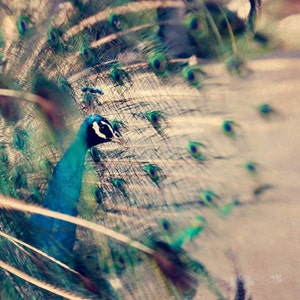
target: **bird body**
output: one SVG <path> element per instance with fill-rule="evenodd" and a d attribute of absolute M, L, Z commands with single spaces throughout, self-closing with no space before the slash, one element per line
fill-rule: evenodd
<path fill-rule="evenodd" d="M 114 138 L 117 142 L 121 140 L 117 133 L 113 131 L 111 126 L 106 119 L 98 115 L 89 115 L 83 123 L 75 139 L 68 148 L 54 169 L 52 176 L 49 181 L 44 201 L 42 204 L 45 208 L 72 216 L 78 216 L 77 207 L 80 196 L 81 190 L 85 159 L 88 148 L 95 145 L 99 142 L 107 142 Z M 39 215 L 34 215 L 30 217 L 32 225 L 37 229 L 34 233 L 35 244 L 38 248 L 42 249 L 52 256 L 64 262 L 72 251 L 76 237 L 76 225 L 72 223 Z M 100 131 L 103 126 L 103 132 Z"/>

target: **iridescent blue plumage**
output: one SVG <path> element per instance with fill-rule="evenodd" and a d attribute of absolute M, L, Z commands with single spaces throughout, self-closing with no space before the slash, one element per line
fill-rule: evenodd
<path fill-rule="evenodd" d="M 63 156 L 54 169 L 51 179 L 49 181 L 44 201 L 42 205 L 51 210 L 73 216 L 77 215 L 77 207 L 80 196 L 84 169 L 84 163 L 86 154 L 88 149 L 98 144 L 108 142 L 113 140 L 117 141 L 121 141 L 119 134 L 113 130 L 109 122 L 104 118 L 98 115 L 90 115 L 85 119 L 78 132 L 75 139 L 68 148 Z M 42 249 L 52 256 L 62 261 L 67 260 L 74 246 L 76 235 L 76 225 L 71 223 L 60 220 L 39 215 L 32 215 L 31 222 L 35 229 L 34 234 L 34 242 L 37 247 Z"/>

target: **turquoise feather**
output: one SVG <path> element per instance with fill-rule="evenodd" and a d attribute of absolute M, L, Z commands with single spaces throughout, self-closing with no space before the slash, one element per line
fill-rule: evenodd
<path fill-rule="evenodd" d="M 42 204 L 45 208 L 72 216 L 78 215 L 77 207 L 80 196 L 84 169 L 84 165 L 86 154 L 88 149 L 96 144 L 110 141 L 113 137 L 121 140 L 117 132 L 113 131 L 111 126 L 106 119 L 98 115 L 89 115 L 83 123 L 75 139 L 68 148 L 63 156 L 54 169 L 52 177 L 49 181 L 44 202 Z M 57 259 L 64 261 L 69 257 L 74 245 L 76 237 L 76 225 L 71 223 L 60 220 L 39 215 L 33 215 L 31 218 L 31 223 L 35 228 L 34 237 L 35 245 Z M 98 138 L 96 134 L 91 130 L 87 130 L 95 123 L 105 122 L 111 129 L 106 130 L 108 134 L 107 138 Z M 95 140 L 91 140 L 90 134 L 95 134 Z"/>

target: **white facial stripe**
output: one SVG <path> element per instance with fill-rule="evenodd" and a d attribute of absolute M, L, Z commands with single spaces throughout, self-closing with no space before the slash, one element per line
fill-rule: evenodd
<path fill-rule="evenodd" d="M 100 121 L 100 123 L 106 125 L 108 127 L 112 134 L 113 137 L 114 135 L 114 133 L 112 127 L 110 125 L 103 121 Z"/>
<path fill-rule="evenodd" d="M 102 138 L 105 139 L 106 139 L 106 136 L 100 132 L 98 123 L 97 122 L 93 122 L 93 126 L 92 127 L 97 135 Z"/>

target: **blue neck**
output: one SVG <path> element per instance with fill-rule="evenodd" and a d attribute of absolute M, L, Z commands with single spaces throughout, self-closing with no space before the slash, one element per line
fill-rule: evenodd
<path fill-rule="evenodd" d="M 85 158 L 88 147 L 81 137 L 77 137 L 73 143 L 69 147 L 55 168 L 51 179 L 50 179 L 43 206 L 53 210 L 74 216 L 77 215 L 77 204 L 80 196 L 81 190 Z"/>
<path fill-rule="evenodd" d="M 49 209 L 73 216 L 77 216 L 77 206 L 81 191 L 84 163 L 86 154 L 88 147 L 83 141 L 84 139 L 77 137 L 75 141 L 71 144 L 55 168 L 52 176 L 49 182 L 43 206 Z M 33 214 L 30 219 L 33 226 L 34 238 L 33 244 L 37 247 L 45 251 L 50 255 L 64 262 L 67 261 L 72 250 L 76 239 L 76 225 L 72 223 L 66 222 L 58 219 L 46 217 L 42 215 Z"/>

